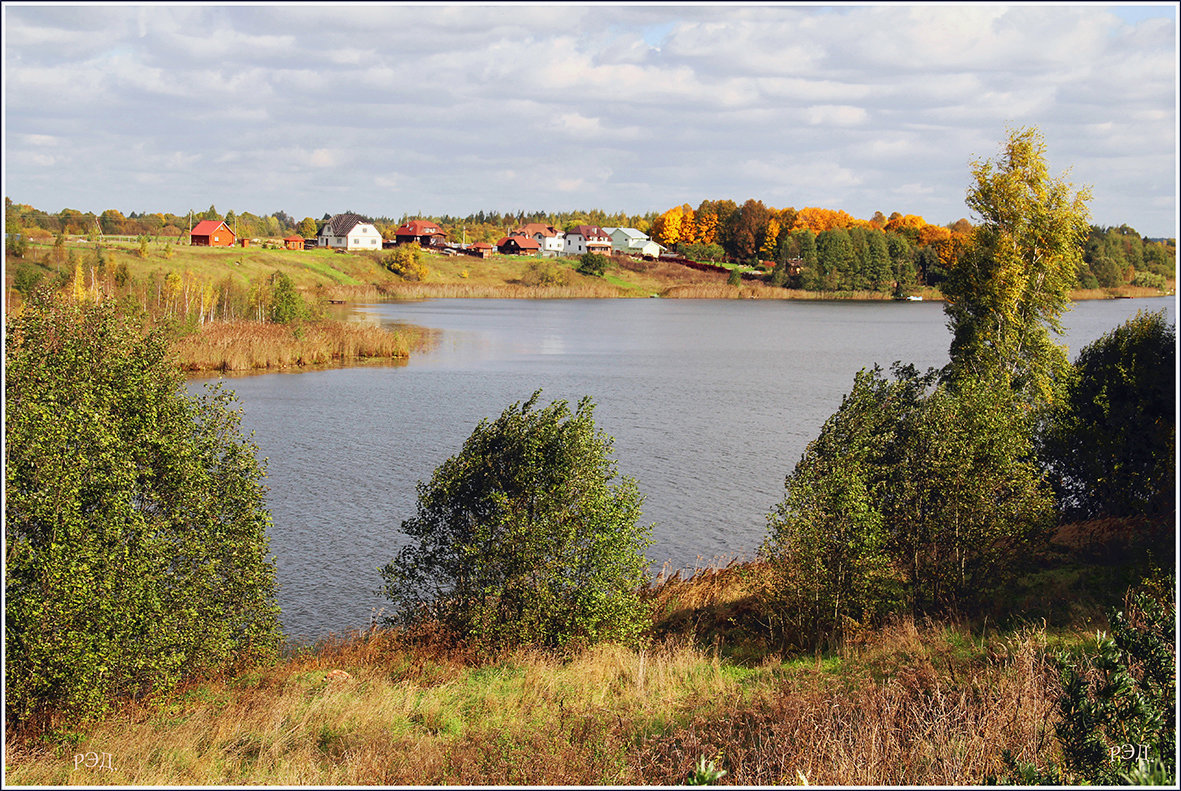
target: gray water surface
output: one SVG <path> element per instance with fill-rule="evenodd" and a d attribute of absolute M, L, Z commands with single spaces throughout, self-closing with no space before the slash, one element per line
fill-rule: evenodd
<path fill-rule="evenodd" d="M 860 368 L 902 361 L 923 368 L 945 365 L 950 338 L 941 303 L 625 299 L 621 300 L 435 300 L 360 306 L 357 318 L 393 326 L 404 323 L 442 330 L 436 348 L 413 356 L 405 366 L 380 366 L 231 378 L 244 414 L 243 424 L 267 459 L 272 550 L 277 562 L 283 625 L 290 637 L 306 640 L 365 627 L 382 604 L 378 571 L 405 543 L 398 525 L 414 513 L 417 482 L 428 480 L 437 465 L 458 451 L 477 423 L 542 389 L 542 402 L 593 397 L 597 425 L 613 437 L 619 472 L 634 477 L 645 497 L 644 520 L 655 525 L 648 555 L 654 569 L 691 567 L 723 558 L 754 555 L 766 532 L 766 515 L 782 497 L 784 479 L 841 400 Z M 1175 323 L 1173 298 L 1081 302 L 1064 317 L 1071 354 L 1142 310 L 1164 310 Z"/>

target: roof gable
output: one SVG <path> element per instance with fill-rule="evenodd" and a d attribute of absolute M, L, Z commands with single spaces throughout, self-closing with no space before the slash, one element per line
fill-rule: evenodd
<path fill-rule="evenodd" d="M 404 236 L 409 235 L 413 236 L 434 235 L 444 234 L 439 226 L 429 221 L 423 220 L 413 220 L 405 223 L 395 231 L 395 235 L 400 235 Z"/>
<path fill-rule="evenodd" d="M 545 237 L 551 237 L 558 236 L 561 232 L 557 231 L 553 226 L 543 223 L 527 223 L 516 230 L 510 235 L 525 235 L 532 236 L 539 234 Z"/>
<path fill-rule="evenodd" d="M 223 227 L 232 234 L 234 232 L 227 226 L 224 221 L 212 220 L 203 220 L 193 227 L 190 235 L 198 235 L 203 236 L 211 234 Z"/>
<path fill-rule="evenodd" d="M 579 225 L 567 231 L 567 235 L 579 235 L 585 238 L 599 237 L 604 238 L 609 235 L 598 226 L 592 225 Z"/>
<path fill-rule="evenodd" d="M 352 229 L 359 224 L 370 222 L 365 217 L 352 213 L 336 214 L 328 220 L 321 232 L 322 235 L 341 236 L 347 236 Z"/>

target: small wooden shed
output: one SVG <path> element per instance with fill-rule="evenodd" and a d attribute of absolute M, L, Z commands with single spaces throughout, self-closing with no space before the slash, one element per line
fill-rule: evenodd
<path fill-rule="evenodd" d="M 303 250 L 305 246 L 305 241 L 303 237 L 293 235 L 285 238 L 283 241 L 285 249 L 294 250 Z"/>

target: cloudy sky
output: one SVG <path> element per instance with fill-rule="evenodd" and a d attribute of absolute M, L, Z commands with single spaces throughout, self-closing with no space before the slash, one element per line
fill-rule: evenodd
<path fill-rule="evenodd" d="M 1008 127 L 1036 125 L 1045 135 L 1051 169 L 1093 189 L 1093 222 L 1130 225 L 1149 237 L 1177 235 L 1177 5 L 1028 5 L 534 4 L 31 5 L 4 3 L 4 195 L 45 210 L 185 211 L 206 208 L 319 217 L 348 209 L 373 216 L 591 209 L 643 213 L 708 199 L 759 199 L 774 208 L 820 206 L 867 218 L 876 211 L 914 213 L 941 225 L 968 215 L 964 200 L 972 159 L 995 157 Z"/>

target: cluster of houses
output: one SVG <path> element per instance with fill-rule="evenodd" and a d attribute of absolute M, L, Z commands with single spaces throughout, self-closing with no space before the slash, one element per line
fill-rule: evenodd
<path fill-rule="evenodd" d="M 592 225 L 579 225 L 565 231 L 540 223 L 531 223 L 514 230 L 493 245 L 485 242 L 468 245 L 448 243 L 445 234 L 437 224 L 423 220 L 412 220 L 397 228 L 392 240 L 385 239 L 372 222 L 357 214 L 347 213 L 332 216 L 324 224 L 315 238 L 289 236 L 282 241 L 286 249 L 317 247 L 348 251 L 374 251 L 402 244 L 413 243 L 446 253 L 488 257 L 495 253 L 510 255 L 533 255 L 545 257 L 578 256 L 589 252 L 607 254 L 616 253 L 657 258 L 665 249 L 635 228 L 603 227 Z M 249 246 L 249 239 L 238 240 L 234 231 L 223 221 L 205 220 L 192 227 L 189 244 L 196 246 Z"/>

